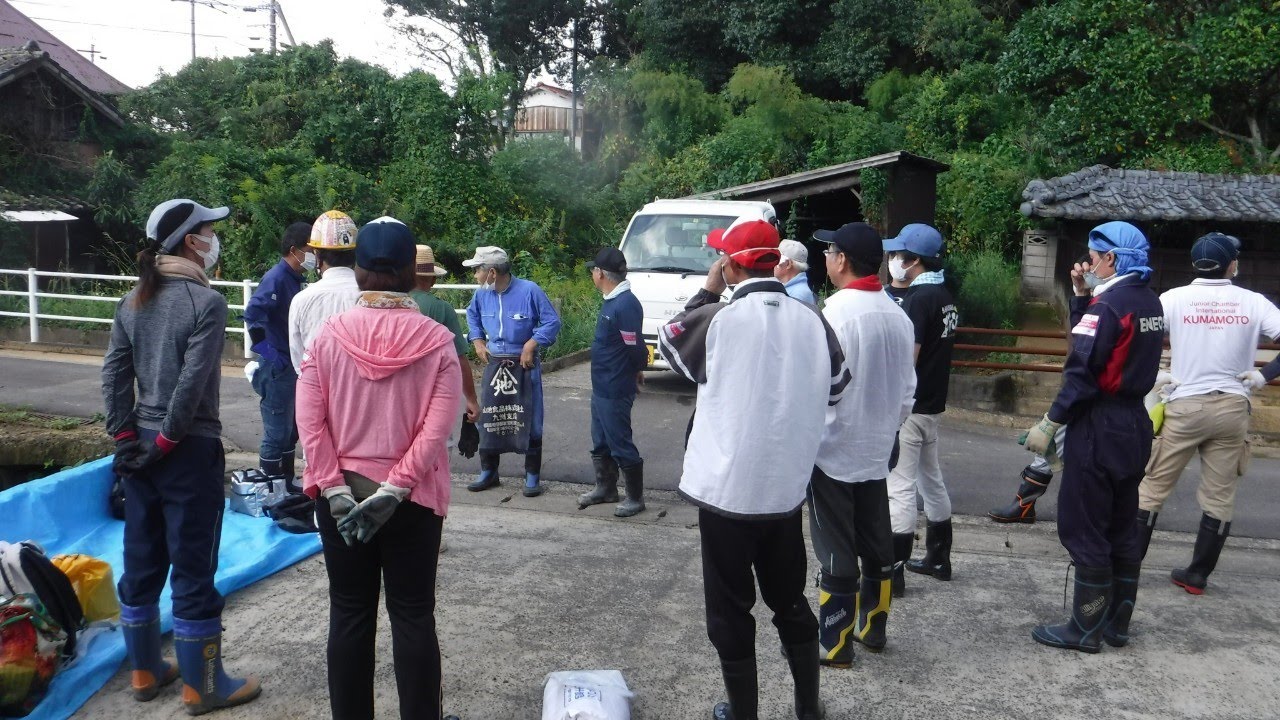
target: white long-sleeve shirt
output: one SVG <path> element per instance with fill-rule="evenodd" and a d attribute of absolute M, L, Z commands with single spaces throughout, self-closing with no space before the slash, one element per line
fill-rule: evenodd
<path fill-rule="evenodd" d="M 1167 330 L 1170 338 L 1172 361 L 1171 374 L 1178 383 L 1170 395 L 1171 400 L 1219 391 L 1247 396 L 1249 392 L 1237 378 L 1240 373 L 1253 369 L 1259 337 L 1280 338 L 1280 310 L 1263 295 L 1236 286 L 1226 279 L 1197 279 L 1188 285 L 1167 291 L 1160 296 Z"/>
<path fill-rule="evenodd" d="M 916 384 L 913 356 L 914 332 L 911 320 L 884 291 L 842 289 L 827 298 L 823 314 L 838 339 L 852 377 L 841 403 L 827 408 L 824 432 L 816 460 L 817 467 L 832 479 L 843 482 L 858 482 L 886 478 L 895 433 L 913 409 Z"/>
<path fill-rule="evenodd" d="M 294 297 L 289 309 L 288 326 L 290 356 L 295 372 L 300 374 L 306 348 L 318 334 L 325 320 L 354 307 L 360 293 L 353 269 L 345 267 L 329 267 L 324 272 L 320 280 L 306 287 Z"/>

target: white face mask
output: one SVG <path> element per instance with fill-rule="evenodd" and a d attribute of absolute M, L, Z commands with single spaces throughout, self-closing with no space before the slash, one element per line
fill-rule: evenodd
<path fill-rule="evenodd" d="M 904 266 L 903 260 L 899 257 L 889 259 L 888 268 L 891 278 L 896 281 L 901 282 L 907 280 L 907 270 Z"/>
<path fill-rule="evenodd" d="M 317 266 L 317 262 L 316 253 L 308 251 L 304 253 L 304 257 L 301 263 L 301 268 L 306 271 L 314 271 Z"/>
<path fill-rule="evenodd" d="M 205 240 L 209 243 L 210 247 L 209 251 L 194 250 L 197 254 L 204 262 L 204 270 L 209 271 L 217 264 L 220 254 L 220 242 L 218 237 L 215 232 L 209 237 L 197 236 Z"/>
<path fill-rule="evenodd" d="M 487 290 L 491 291 L 496 289 L 496 282 L 491 280 L 487 280 L 478 284 L 481 290 Z"/>

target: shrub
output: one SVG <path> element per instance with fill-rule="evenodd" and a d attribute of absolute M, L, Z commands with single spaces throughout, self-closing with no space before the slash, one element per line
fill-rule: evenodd
<path fill-rule="evenodd" d="M 956 297 L 961 325 L 990 328 L 1009 329 L 1015 327 L 1019 306 L 1021 305 L 1019 265 L 1004 258 L 1000 253 L 990 249 L 951 254 L 948 259 L 948 266 L 953 279 L 958 287 Z"/>

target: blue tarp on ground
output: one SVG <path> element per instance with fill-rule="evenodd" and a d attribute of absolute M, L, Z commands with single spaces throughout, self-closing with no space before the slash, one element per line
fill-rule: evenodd
<path fill-rule="evenodd" d="M 108 497 L 112 477 L 109 457 L 0 492 L 0 540 L 15 542 L 31 539 L 41 544 L 50 555 L 81 553 L 104 559 L 112 566 L 117 581 L 123 570 L 123 523 L 109 516 Z M 247 586 L 320 551 L 318 534 L 295 535 L 279 530 L 268 518 L 256 518 L 229 511 L 225 513 L 216 585 L 224 595 Z M 28 718 L 40 720 L 68 718 L 117 672 L 125 656 L 124 641 L 118 631 L 91 633 L 74 662 L 57 675 L 45 699 Z M 162 626 L 167 633 L 172 627 L 172 606 L 167 585 L 161 600 Z"/>

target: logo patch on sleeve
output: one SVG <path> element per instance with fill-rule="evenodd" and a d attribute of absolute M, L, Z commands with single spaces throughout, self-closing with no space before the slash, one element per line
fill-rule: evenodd
<path fill-rule="evenodd" d="M 630 331 L 619 331 L 624 344 L 632 346 L 637 345 L 637 333 Z"/>
<path fill-rule="evenodd" d="M 1087 314 L 1082 317 L 1080 321 L 1072 330 L 1072 334 L 1085 335 L 1092 337 L 1096 336 L 1097 327 L 1099 319 L 1099 315 Z"/>
<path fill-rule="evenodd" d="M 667 325 L 665 329 L 669 336 L 674 339 L 683 333 L 686 330 L 681 322 L 675 322 Z"/>

